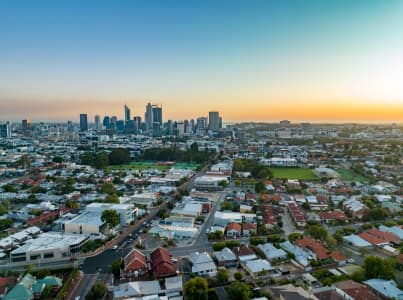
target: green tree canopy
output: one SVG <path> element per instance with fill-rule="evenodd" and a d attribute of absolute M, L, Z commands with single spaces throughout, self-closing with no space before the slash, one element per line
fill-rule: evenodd
<path fill-rule="evenodd" d="M 117 193 L 116 192 L 116 190 L 113 183 L 109 182 L 105 182 L 107 183 L 103 183 L 100 190 L 102 193 L 109 194 L 109 195 Z"/>
<path fill-rule="evenodd" d="M 107 292 L 107 289 L 104 283 L 102 282 L 96 282 L 91 288 L 87 295 L 85 296 L 85 300 L 96 300 L 103 299 L 105 296 Z"/>
<path fill-rule="evenodd" d="M 105 198 L 104 202 L 109 203 L 114 203 L 119 204 L 120 202 L 119 198 L 117 194 L 110 194 L 112 195 L 107 195 Z"/>
<path fill-rule="evenodd" d="M 190 279 L 186 284 L 185 282 L 184 291 L 184 296 L 185 300 L 207 300 L 208 298 L 208 285 L 206 279 L 205 279 L 201 277 L 197 277 Z"/>
<path fill-rule="evenodd" d="M 375 278 L 379 278 L 387 280 L 395 278 L 394 277 L 393 269 L 394 265 L 393 262 L 390 260 L 380 258 L 382 257 L 374 256 L 367 256 L 364 261 L 364 265 L 365 275 L 368 279 Z"/>
<path fill-rule="evenodd" d="M 218 283 L 223 284 L 228 282 L 229 278 L 229 274 L 228 270 L 224 269 L 219 269 L 216 276 Z"/>
<path fill-rule="evenodd" d="M 116 148 L 111 151 L 108 156 L 109 162 L 109 164 L 114 165 L 120 165 L 129 163 L 131 159 L 129 150 L 125 148 Z"/>
<path fill-rule="evenodd" d="M 237 281 L 227 288 L 228 295 L 229 295 L 232 300 L 247 300 L 251 299 L 252 295 L 252 292 L 250 287 L 243 283 L 239 281 Z"/>
<path fill-rule="evenodd" d="M 326 240 L 328 233 L 326 229 L 321 225 L 310 225 L 305 232 L 313 238 L 319 240 Z"/>
<path fill-rule="evenodd" d="M 106 222 L 109 227 L 112 228 L 116 227 L 119 223 L 119 215 L 117 211 L 112 209 L 108 210 L 106 210 L 102 212 L 101 220 L 104 222 Z"/>

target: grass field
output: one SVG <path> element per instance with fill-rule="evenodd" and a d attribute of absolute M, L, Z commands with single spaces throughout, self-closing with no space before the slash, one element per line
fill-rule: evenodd
<path fill-rule="evenodd" d="M 337 169 L 336 171 L 341 175 L 341 179 L 344 181 L 355 181 L 365 183 L 369 182 L 367 181 L 369 180 L 365 177 L 358 174 L 351 170 L 343 169 Z"/>
<path fill-rule="evenodd" d="M 277 179 L 289 179 L 308 180 L 317 180 L 318 178 L 311 169 L 299 168 L 270 168 L 274 178 Z"/>
<path fill-rule="evenodd" d="M 131 162 L 131 163 L 123 165 L 117 166 L 110 166 L 110 169 L 115 170 L 129 170 L 134 169 L 139 170 L 156 169 L 162 171 L 167 170 L 171 168 L 182 169 L 190 169 L 195 170 L 199 165 L 200 164 L 192 163 L 186 163 L 178 162 L 171 166 L 164 165 L 160 165 L 154 162 Z"/>

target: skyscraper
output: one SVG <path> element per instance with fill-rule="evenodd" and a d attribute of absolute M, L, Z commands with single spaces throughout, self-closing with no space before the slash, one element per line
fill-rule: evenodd
<path fill-rule="evenodd" d="M 158 136 L 161 134 L 162 122 L 162 107 L 157 105 L 152 105 L 152 114 L 153 118 L 152 127 L 152 133 L 154 136 Z"/>
<path fill-rule="evenodd" d="M 11 127 L 9 122 L 5 122 L 7 123 L 0 124 L 0 138 L 10 138 L 11 136 Z"/>
<path fill-rule="evenodd" d="M 25 131 L 29 130 L 31 126 L 31 122 L 30 119 L 26 118 L 28 119 L 23 119 L 21 125 L 22 123 L 22 127 L 23 131 Z"/>
<path fill-rule="evenodd" d="M 145 118 L 146 131 L 151 131 L 153 127 L 153 111 L 152 106 L 149 102 L 146 107 Z"/>
<path fill-rule="evenodd" d="M 110 117 L 108 116 L 104 116 L 103 121 L 103 126 L 106 128 L 104 129 L 108 129 L 110 125 Z"/>
<path fill-rule="evenodd" d="M 206 133 L 207 127 L 208 122 L 207 117 L 200 117 L 196 119 L 196 131 L 198 135 L 204 135 Z"/>
<path fill-rule="evenodd" d="M 100 129 L 101 131 L 101 127 L 100 116 L 98 115 L 96 115 L 94 119 L 95 123 L 95 130 L 99 131 Z"/>
<path fill-rule="evenodd" d="M 219 112 L 216 112 L 213 111 L 209 112 L 209 120 L 208 128 L 209 130 L 218 131 L 220 128 L 220 119 Z"/>
<path fill-rule="evenodd" d="M 88 118 L 87 114 L 80 114 L 80 131 L 83 132 L 88 131 Z"/>
<path fill-rule="evenodd" d="M 125 123 L 126 125 L 131 119 L 131 113 L 130 109 L 126 104 L 124 107 Z"/>

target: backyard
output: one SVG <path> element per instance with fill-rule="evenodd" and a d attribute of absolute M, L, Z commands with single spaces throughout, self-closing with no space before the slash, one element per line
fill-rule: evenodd
<path fill-rule="evenodd" d="M 278 179 L 289 179 L 308 180 L 317 180 L 318 178 L 311 169 L 303 168 L 269 168 L 273 175 L 273 178 Z"/>

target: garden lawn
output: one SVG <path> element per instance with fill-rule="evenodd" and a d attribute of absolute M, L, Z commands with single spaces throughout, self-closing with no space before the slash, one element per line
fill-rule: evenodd
<path fill-rule="evenodd" d="M 289 179 L 308 180 L 317 180 L 318 178 L 311 169 L 299 168 L 269 168 L 273 175 L 273 178 L 278 179 Z"/>
<path fill-rule="evenodd" d="M 337 169 L 336 171 L 341 175 L 341 179 L 344 181 L 356 181 L 364 183 L 367 183 L 368 181 L 369 180 L 365 177 L 359 174 L 358 174 L 352 170 L 342 169 Z"/>

